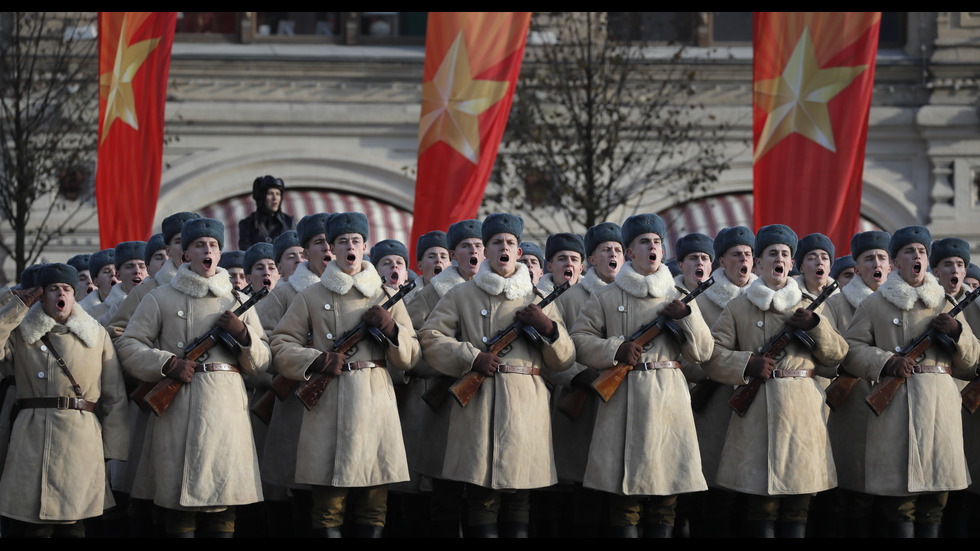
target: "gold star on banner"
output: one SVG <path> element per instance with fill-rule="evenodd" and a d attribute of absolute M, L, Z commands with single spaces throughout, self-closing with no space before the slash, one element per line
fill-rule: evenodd
<path fill-rule="evenodd" d="M 836 153 L 835 143 L 827 103 L 847 86 L 869 66 L 865 65 L 847 67 L 819 68 L 808 28 L 804 30 L 781 76 L 772 79 L 757 81 L 754 85 L 754 100 L 756 105 L 768 113 L 755 153 L 754 162 L 758 160 L 781 140 L 795 132 L 800 134 L 831 151 Z"/>
<path fill-rule="evenodd" d="M 148 56 L 156 47 L 161 39 L 156 38 L 143 41 L 130 45 L 125 44 L 129 38 L 124 20 L 122 29 L 119 34 L 118 44 L 112 70 L 100 75 L 100 95 L 106 98 L 106 109 L 102 129 L 102 137 L 100 144 L 105 141 L 113 122 L 118 118 L 137 131 L 139 127 L 136 112 L 136 104 L 132 86 L 132 81 L 135 75 Z"/>
<path fill-rule="evenodd" d="M 445 56 L 434 78 L 430 81 L 423 83 L 420 125 L 419 155 L 436 142 L 443 141 L 471 162 L 477 165 L 480 153 L 480 140 L 478 116 L 503 98 L 510 84 L 506 81 L 472 80 L 467 49 L 460 32 Z"/>

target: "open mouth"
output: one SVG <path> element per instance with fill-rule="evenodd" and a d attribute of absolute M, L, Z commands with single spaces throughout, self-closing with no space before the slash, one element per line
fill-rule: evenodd
<path fill-rule="evenodd" d="M 916 262 L 912 267 L 913 273 L 917 275 L 921 273 L 922 267 L 922 266 L 920 262 Z"/>
<path fill-rule="evenodd" d="M 701 278 L 704 276 L 704 271 L 702 268 L 698 268 L 697 270 L 696 268 L 695 274 L 696 278 L 700 279 Z"/>
<path fill-rule="evenodd" d="M 501 263 L 505 263 L 509 262 L 509 256 L 508 254 L 504 254 L 500 256 L 500 261 Z"/>
<path fill-rule="evenodd" d="M 954 288 L 959 284 L 959 280 L 958 277 L 955 276 L 951 278 L 950 282 L 952 287 Z"/>
<path fill-rule="evenodd" d="M 324 257 L 323 261 L 324 265 L 325 265 L 334 259 L 332 257 L 330 254 L 328 254 Z"/>
<path fill-rule="evenodd" d="M 478 261 L 476 257 L 471 257 L 469 260 L 469 264 L 474 267 L 478 265 Z"/>
<path fill-rule="evenodd" d="M 351 254 L 348 254 L 346 257 L 347 262 L 352 263 L 354 262 L 356 258 L 355 255 Z"/>
<path fill-rule="evenodd" d="M 90 293 L 95 291 L 96 289 L 96 287 L 91 285 L 87 287 L 87 293 Z"/>
<path fill-rule="evenodd" d="M 774 268 L 774 272 L 777 274 L 781 275 L 783 274 L 785 269 L 781 266 L 777 266 Z"/>
<path fill-rule="evenodd" d="M 609 263 L 609 267 L 614 270 L 616 269 L 618 265 L 617 261 L 612 261 Z"/>
<path fill-rule="evenodd" d="M 657 255 L 655 254 L 650 254 L 649 256 L 649 260 L 651 263 L 656 261 L 657 259 Z"/>
<path fill-rule="evenodd" d="M 739 271 L 740 274 L 743 275 L 743 276 L 748 274 L 749 270 L 747 266 L 742 266 Z"/>
<path fill-rule="evenodd" d="M 272 283 L 270 278 L 266 278 L 264 279 L 263 280 L 263 286 L 266 287 L 271 287 Z"/>
<path fill-rule="evenodd" d="M 110 287 L 115 286 L 118 282 L 114 280 L 110 282 Z"/>
<path fill-rule="evenodd" d="M 566 269 L 563 274 L 566 280 L 568 280 L 572 279 L 573 275 L 573 271 L 570 269 Z"/>
<path fill-rule="evenodd" d="M 438 266 L 434 268 L 434 274 L 437 275 L 442 272 L 442 267 Z"/>
<path fill-rule="evenodd" d="M 879 270 L 878 270 L 874 272 L 873 277 L 876 280 L 881 280 L 882 278 L 882 272 Z"/>
<path fill-rule="evenodd" d="M 203 265 L 205 269 L 210 270 L 213 264 L 213 259 L 209 258 L 205 258 L 203 261 Z"/>
<path fill-rule="evenodd" d="M 136 277 L 137 278 L 133 278 L 132 282 L 134 286 L 140 284 L 142 280 L 142 278 Z"/>
<path fill-rule="evenodd" d="M 821 268 L 816 271 L 816 275 L 819 277 L 823 277 L 823 276 L 825 273 L 825 271 Z"/>
<path fill-rule="evenodd" d="M 394 272 L 390 275 L 390 279 L 392 283 L 397 283 L 399 278 L 399 274 L 398 272 Z"/>
<path fill-rule="evenodd" d="M 57 302 L 57 308 L 60 310 L 64 310 L 66 306 L 66 301 L 62 299 Z"/>

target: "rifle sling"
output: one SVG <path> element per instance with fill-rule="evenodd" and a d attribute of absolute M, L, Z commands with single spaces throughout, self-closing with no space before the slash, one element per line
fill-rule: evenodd
<path fill-rule="evenodd" d="M 70 371 L 65 361 L 57 351 L 46 334 L 40 338 L 42 342 L 52 354 L 70 382 L 77 398 L 81 399 L 82 397 L 81 387 L 76 381 Z"/>

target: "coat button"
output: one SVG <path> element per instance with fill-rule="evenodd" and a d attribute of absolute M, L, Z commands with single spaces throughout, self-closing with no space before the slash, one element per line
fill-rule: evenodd
<path fill-rule="evenodd" d="M 622 305 L 621 305 L 617 307 L 619 312 L 624 312 L 626 308 Z"/>
<path fill-rule="evenodd" d="M 482 342 L 486 343 L 488 342 L 488 338 L 485 336 L 483 337 L 482 338 Z"/>
<path fill-rule="evenodd" d="M 181 341 L 177 343 L 177 347 L 179 348 L 183 348 L 184 347 L 184 343 Z"/>
<path fill-rule="evenodd" d="M 184 314 L 183 310 L 178 310 L 177 315 L 183 318 Z"/>
<path fill-rule="evenodd" d="M 325 304 L 324 307 L 324 309 L 329 311 L 331 309 L 331 305 L 329 304 Z"/>
<path fill-rule="evenodd" d="M 895 318 L 894 317 L 893 322 L 895 325 L 900 325 L 900 321 L 899 318 Z"/>
<path fill-rule="evenodd" d="M 45 376 L 45 374 L 42 370 L 41 372 L 38 372 L 38 378 L 42 378 L 42 380 Z"/>
<path fill-rule="evenodd" d="M 758 346 L 758 353 L 762 353 L 763 349 L 764 348 L 760 346 L 759 348 Z"/>
<path fill-rule="evenodd" d="M 901 352 L 901 348 L 900 346 L 896 346 L 895 348 L 895 352 Z"/>
<path fill-rule="evenodd" d="M 757 322 L 757 326 L 759 327 L 763 327 L 764 326 L 764 322 L 760 320 L 760 321 Z"/>
<path fill-rule="evenodd" d="M 486 316 L 488 315 L 488 311 L 485 309 L 481 310 L 481 316 Z"/>
<path fill-rule="evenodd" d="M 46 352 L 47 351 L 47 347 L 45 345 L 41 345 L 40 349 L 42 352 Z"/>
<path fill-rule="evenodd" d="M 333 337 L 332 333 L 327 333 L 326 336 L 327 339 L 333 339 Z"/>

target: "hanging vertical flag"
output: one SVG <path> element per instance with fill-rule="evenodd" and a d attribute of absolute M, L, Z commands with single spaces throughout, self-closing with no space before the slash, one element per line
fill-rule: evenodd
<path fill-rule="evenodd" d="M 753 48 L 754 222 L 757 229 L 767 224 L 778 223 L 789 225 L 801 236 L 816 232 L 829 236 L 839 252 L 848 252 L 850 237 L 858 229 L 865 148 L 880 24 L 880 12 L 862 13 L 757 13 L 753 23 Z"/>
<path fill-rule="evenodd" d="M 513 100 L 530 21 L 530 12 L 511 13 L 489 12 L 453 12 L 449 13 L 430 13 L 428 17 L 419 137 L 418 163 L 410 258 L 414 258 L 418 237 L 429 231 L 447 229 L 451 223 L 476 217 L 494 163 Z"/>
<path fill-rule="evenodd" d="M 176 23 L 176 12 L 100 12 L 98 22 L 100 103 L 98 162 L 96 176 L 96 190 L 101 248 L 110 248 L 122 241 L 148 239 L 151 234 L 161 179 L 164 115 L 171 49 Z"/>

